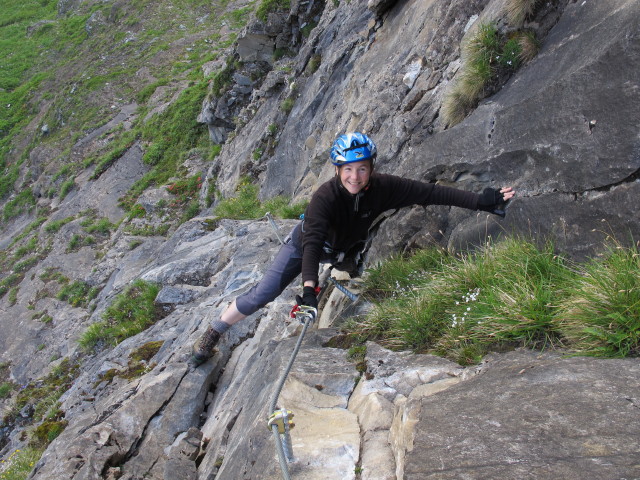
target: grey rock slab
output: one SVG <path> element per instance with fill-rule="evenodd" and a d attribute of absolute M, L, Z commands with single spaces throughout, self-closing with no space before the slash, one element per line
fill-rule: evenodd
<path fill-rule="evenodd" d="M 320 479 L 325 478 L 352 478 L 359 454 L 359 429 L 355 415 L 347 410 L 345 398 L 354 387 L 357 374 L 354 366 L 346 362 L 344 351 L 321 346 L 336 331 L 326 330 L 308 330 L 287 381 L 275 406 L 293 411 L 296 425 L 291 434 L 296 462 L 289 467 L 296 478 Z M 226 371 L 219 383 L 226 385 L 223 391 L 217 393 L 203 431 L 210 440 L 206 454 L 200 467 L 201 472 L 216 472 L 221 478 L 233 478 L 236 472 L 243 471 L 247 478 L 281 478 L 273 436 L 267 425 L 269 408 L 276 392 L 277 385 L 289 361 L 298 338 L 294 337 L 280 342 L 268 341 L 264 338 L 248 359 L 235 365 L 229 382 L 225 381 Z"/>
<path fill-rule="evenodd" d="M 474 478 L 479 479 L 569 479 L 638 478 L 640 474 L 638 455 L 640 444 L 637 427 L 640 417 L 638 402 L 640 387 L 640 363 L 637 359 L 621 360 L 605 360 L 574 357 L 570 358 L 521 350 L 507 354 L 488 357 L 481 374 L 435 395 L 416 399 L 414 407 L 419 410 L 419 419 L 415 425 L 412 445 L 406 453 L 403 478 L 410 480 Z"/>

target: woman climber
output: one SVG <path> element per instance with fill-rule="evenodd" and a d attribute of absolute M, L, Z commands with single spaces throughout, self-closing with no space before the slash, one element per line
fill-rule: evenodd
<path fill-rule="evenodd" d="M 221 335 L 233 325 L 272 301 L 301 273 L 303 286 L 302 295 L 297 297 L 299 305 L 317 308 L 316 288 L 320 263 L 331 263 L 336 269 L 352 271 L 357 262 L 353 261 L 365 245 L 370 228 L 378 216 L 385 211 L 415 205 L 446 205 L 501 214 L 498 207 L 513 198 L 515 192 L 510 186 L 499 190 L 489 187 L 479 194 L 430 183 L 425 183 L 396 176 L 373 172 L 377 151 L 373 141 L 365 134 L 355 132 L 339 136 L 332 146 L 330 156 L 335 169 L 335 177 L 321 185 L 312 197 L 301 222 L 294 228 L 261 280 L 245 293 L 237 297 L 222 314 L 220 319 L 214 320 L 193 347 L 190 363 L 196 367 L 212 356 Z"/>

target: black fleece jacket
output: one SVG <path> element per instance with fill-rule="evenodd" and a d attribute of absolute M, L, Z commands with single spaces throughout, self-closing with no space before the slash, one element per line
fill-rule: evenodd
<path fill-rule="evenodd" d="M 413 205 L 450 205 L 477 210 L 479 194 L 448 187 L 425 183 L 391 175 L 372 173 L 368 186 L 356 195 L 352 195 L 343 187 L 338 176 L 322 184 L 314 194 L 304 216 L 302 245 L 303 245 L 302 281 L 312 280 L 317 282 L 319 264 L 326 241 L 334 250 L 348 252 L 350 248 L 366 240 L 369 229 L 376 218 L 385 211 Z"/>

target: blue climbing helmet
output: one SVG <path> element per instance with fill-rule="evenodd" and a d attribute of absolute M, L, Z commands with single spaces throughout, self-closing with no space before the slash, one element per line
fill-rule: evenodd
<path fill-rule="evenodd" d="M 357 132 L 340 135 L 335 141 L 331 149 L 331 160 L 334 166 L 340 166 L 349 163 L 361 161 L 370 159 L 373 166 L 377 153 L 377 149 L 375 144 L 367 135 Z"/>

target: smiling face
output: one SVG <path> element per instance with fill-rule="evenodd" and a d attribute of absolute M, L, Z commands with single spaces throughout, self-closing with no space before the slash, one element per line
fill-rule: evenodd
<path fill-rule="evenodd" d="M 369 182 L 372 169 L 370 160 L 365 160 L 361 161 L 344 164 L 340 167 L 336 167 L 336 173 L 340 178 L 342 184 L 349 193 L 356 194 L 360 192 Z"/>

